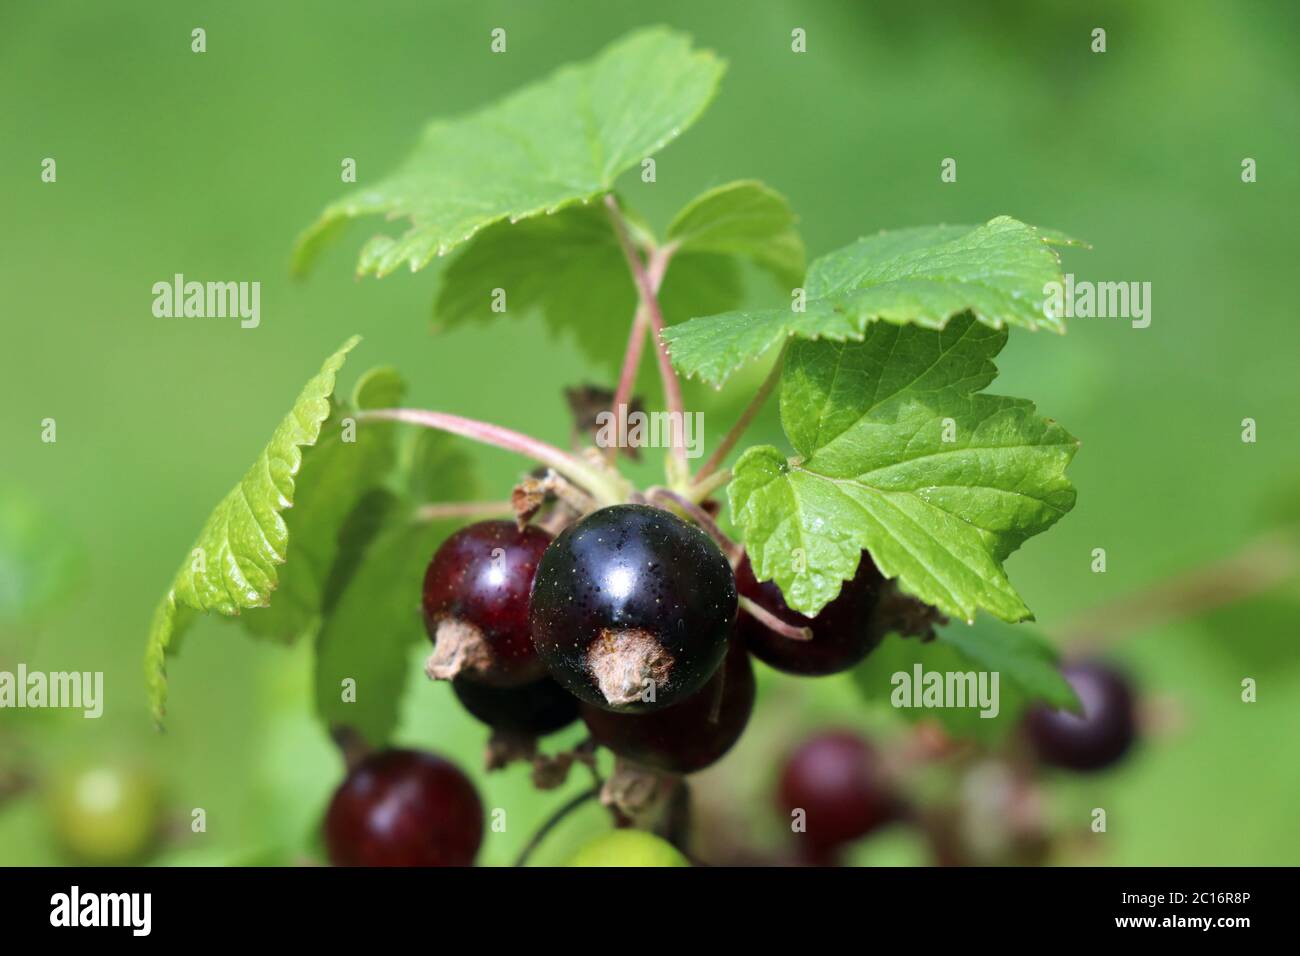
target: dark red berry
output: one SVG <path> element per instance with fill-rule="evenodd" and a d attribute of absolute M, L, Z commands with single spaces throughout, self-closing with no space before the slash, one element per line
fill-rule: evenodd
<path fill-rule="evenodd" d="M 439 679 L 462 678 L 500 686 L 516 686 L 540 679 L 545 672 L 534 651 L 528 624 L 528 598 L 538 561 L 551 540 L 550 534 L 529 525 L 521 531 L 513 521 L 483 521 L 457 531 L 438 548 L 426 571 L 423 588 L 423 611 L 427 630 L 435 646 L 426 668 L 430 676 Z"/>
<path fill-rule="evenodd" d="M 760 583 L 756 579 L 747 555 L 736 569 L 737 588 L 740 594 L 752 600 L 787 624 L 812 629 L 812 640 L 803 641 L 780 635 L 742 611 L 738 620 L 738 630 L 748 649 L 758 658 L 778 670 L 801 675 L 828 675 L 849 669 L 862 660 L 886 635 L 873 624 L 873 615 L 879 603 L 885 581 L 868 554 L 863 552 L 855 577 L 843 584 L 839 595 L 812 618 L 790 609 L 776 584 L 770 581 Z"/>
<path fill-rule="evenodd" d="M 388 750 L 371 755 L 353 768 L 335 793 L 326 814 L 324 832 L 330 862 L 337 866 L 471 866 L 482 839 L 483 810 L 472 782 L 453 764 L 432 754 L 410 750 Z"/>
<path fill-rule="evenodd" d="M 639 714 L 616 713 L 587 704 L 582 705 L 582 717 L 595 741 L 622 756 L 648 767 L 674 773 L 692 773 L 713 764 L 728 752 L 740 737 L 752 713 L 755 696 L 755 681 L 748 655 L 738 642 L 734 642 L 725 662 L 702 688 L 680 703 L 651 713 Z"/>
<path fill-rule="evenodd" d="M 1111 766 L 1123 757 L 1136 738 L 1136 722 L 1134 693 L 1127 678 L 1112 668 L 1096 662 L 1080 662 L 1062 667 L 1062 673 L 1073 688 L 1082 706 L 1082 715 L 1041 706 L 1031 709 L 1025 719 L 1026 733 L 1039 759 L 1044 763 L 1078 771 L 1096 771 Z"/>
<path fill-rule="evenodd" d="M 796 837 L 803 842 L 804 857 L 811 861 L 826 861 L 835 849 L 868 834 L 898 817 L 898 802 L 886 778 L 879 755 L 872 745 L 852 731 L 833 731 L 819 734 L 808 739 L 787 758 L 780 775 L 777 801 L 789 818 Z"/>
<path fill-rule="evenodd" d="M 548 676 L 528 684 L 509 688 L 496 687 L 462 679 L 453 681 L 453 690 L 465 709 L 476 718 L 493 729 L 533 737 L 549 734 L 573 723 L 579 717 L 579 701 Z"/>
<path fill-rule="evenodd" d="M 575 695 L 596 706 L 624 712 L 647 712 L 682 702 L 707 682 L 723 659 L 738 607 L 734 577 L 722 550 L 702 531 L 665 511 L 642 505 L 617 505 L 596 511 L 562 532 L 544 554 L 535 577 L 531 608 L 532 632 L 537 651 L 553 677 Z"/>

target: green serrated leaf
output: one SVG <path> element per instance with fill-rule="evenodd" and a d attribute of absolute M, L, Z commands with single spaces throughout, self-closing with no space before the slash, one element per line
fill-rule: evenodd
<path fill-rule="evenodd" d="M 332 598 L 316 641 L 315 709 L 327 727 L 343 724 L 361 733 L 372 746 L 384 746 L 397 726 L 403 693 L 409 678 L 411 649 L 425 638 L 418 600 L 424 571 L 437 546 L 456 526 L 451 522 L 420 523 L 409 519 L 416 503 L 387 492 L 374 492 L 357 505 L 347 524 L 338 563 L 348 565 L 331 578 L 347 581 L 343 586 L 331 587 Z M 471 459 L 445 434 L 422 430 L 411 463 L 410 486 L 441 501 L 462 500 L 474 494 Z M 344 680 L 356 697 L 344 696 Z"/>
<path fill-rule="evenodd" d="M 340 531 L 359 499 L 385 479 L 396 463 L 396 425 L 382 421 L 358 428 L 351 416 L 356 409 L 400 406 L 407 385 L 393 368 L 376 368 L 364 373 L 355 385 L 351 407 L 336 403 L 314 446 L 305 450 L 294 505 L 283 517 L 288 528 L 288 556 L 273 603 L 242 615 L 241 620 L 249 633 L 285 643 L 312 636 L 319 625 L 322 606 L 328 593 L 326 585 L 338 552 Z"/>
<path fill-rule="evenodd" d="M 912 324 L 942 330 L 954 317 L 968 313 L 993 329 L 1011 325 L 1064 332 L 1064 321 L 1050 311 L 1044 289 L 1050 283 L 1064 281 L 1055 247 L 1072 241 L 1056 232 L 1045 236 L 1033 227 L 1003 215 L 982 226 L 941 226 L 881 232 L 815 260 L 809 268 L 802 311 L 795 311 L 795 302 L 779 309 L 733 312 L 693 319 L 665 333 L 675 367 L 684 374 L 719 386 L 739 367 L 791 337 L 840 341 L 859 340 L 872 323 Z"/>
<path fill-rule="evenodd" d="M 354 336 L 326 360 L 319 373 L 309 380 L 261 454 L 233 490 L 214 509 L 156 611 L 150 631 L 145 659 L 146 681 L 155 718 L 162 718 L 166 693 L 165 657 L 197 612 L 212 611 L 231 617 L 247 609 L 266 607 L 280 582 L 278 567 L 286 562 L 290 529 L 282 512 L 294 505 L 304 449 L 315 445 L 331 413 L 336 374 L 359 338 Z"/>
<path fill-rule="evenodd" d="M 358 266 L 359 274 L 387 275 L 404 263 L 416 270 L 474 236 L 480 230 L 500 220 L 518 221 L 590 200 L 610 190 L 618 176 L 675 139 L 699 117 L 714 95 L 725 65 L 710 51 L 693 50 L 687 35 L 660 27 L 637 31 L 611 45 L 588 62 L 563 67 L 549 77 L 471 115 L 430 123 L 414 152 L 397 172 L 327 207 L 316 223 L 300 238 L 295 251 L 295 269 L 305 270 L 319 247 L 347 219 L 371 215 L 410 220 L 411 226 L 398 237 L 379 235 L 365 245 Z"/>
<path fill-rule="evenodd" d="M 936 719 L 954 736 L 992 743 L 1016 726 L 1028 705 L 1042 701 L 1054 707 L 1077 710 L 1079 705 L 1075 694 L 1058 669 L 1056 651 L 1042 635 L 1028 627 L 982 619 L 972 626 L 956 622 L 940 629 L 935 640 L 926 642 L 891 635 L 853 672 L 854 680 L 866 700 L 895 705 L 898 712 L 908 720 Z M 981 717 L 981 706 L 955 707 L 897 706 L 904 703 L 916 703 L 916 666 L 920 666 L 922 676 L 937 672 L 947 678 L 947 674 L 997 673 L 996 717 Z M 914 693 L 910 697 L 901 691 L 909 687 Z M 992 689 L 992 681 L 986 679 L 985 689 Z"/>
<path fill-rule="evenodd" d="M 1074 506 L 1075 491 L 1063 474 L 1078 445 L 1057 423 L 1037 416 L 1031 402 L 980 393 L 997 373 L 992 361 L 1008 336 L 965 315 L 938 332 L 914 326 L 873 325 L 861 343 L 793 342 L 781 379 L 781 415 L 784 429 L 801 457 L 788 461 L 772 446 L 749 449 L 736 464 L 729 492 L 732 511 L 759 579 L 775 579 L 791 607 L 812 616 L 837 595 L 842 581 L 853 576 L 864 548 L 887 577 L 897 578 L 902 589 L 948 614 L 970 622 L 980 607 L 1009 622 L 1032 616 L 1007 579 L 1001 562 L 1029 537 L 1046 529 Z"/>
<path fill-rule="evenodd" d="M 1000 673 L 1004 682 L 1008 681 L 1021 690 L 1027 699 L 1042 701 L 1055 708 L 1080 712 L 1081 705 L 1073 689 L 1059 670 L 1059 656 L 1051 643 L 1039 631 L 1024 625 L 1013 625 L 982 617 L 971 626 L 957 621 L 939 630 L 937 639 L 953 647 L 967 659 L 980 668 Z"/>
<path fill-rule="evenodd" d="M 747 258 L 769 271 L 786 288 L 797 285 L 802 280 L 805 267 L 805 254 L 802 240 L 795 226 L 796 219 L 785 197 L 758 181 L 747 180 L 729 183 L 710 190 L 697 197 L 678 213 L 668 230 L 668 242 L 676 244 L 681 252 L 703 252 Z"/>
<path fill-rule="evenodd" d="M 519 320 L 541 319 L 554 334 L 568 336 L 588 359 L 614 370 L 624 349 L 637 295 L 623 253 L 604 208 L 582 205 L 515 224 L 503 223 L 489 227 L 473 238 L 445 269 L 434 307 L 435 323 L 444 328 L 503 319 L 502 313 L 493 311 L 496 289 L 505 291 L 506 316 Z M 734 307 L 743 298 L 739 272 L 731 257 L 696 251 L 676 256 L 667 271 L 660 298 L 666 319 L 672 323 L 704 310 Z"/>
<path fill-rule="evenodd" d="M 451 441 L 447 434 L 427 429 L 419 429 L 413 435 L 407 450 L 405 471 L 407 493 L 414 506 L 431 503 L 459 500 L 469 497 L 475 482 L 472 458 L 465 454 L 462 446 Z"/>

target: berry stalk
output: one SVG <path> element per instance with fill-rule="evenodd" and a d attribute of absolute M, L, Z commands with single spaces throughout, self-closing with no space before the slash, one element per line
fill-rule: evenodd
<path fill-rule="evenodd" d="M 598 786 L 581 793 L 563 805 L 552 814 L 534 834 L 515 860 L 514 867 L 525 867 L 530 857 L 549 833 L 571 813 L 600 794 L 600 787 Z"/>
<path fill-rule="evenodd" d="M 698 484 L 712 474 L 722 463 L 761 409 L 779 381 L 784 359 L 785 349 L 783 348 L 772 368 L 756 393 L 739 418 L 701 468 L 696 474 L 693 481 Z"/>
<path fill-rule="evenodd" d="M 790 625 L 747 596 L 739 595 L 738 600 L 740 610 L 748 614 L 769 629 L 785 638 L 800 641 L 812 641 L 813 633 L 811 628 Z"/>
<path fill-rule="evenodd" d="M 668 489 L 656 486 L 649 489 L 644 493 L 650 502 L 660 507 L 665 507 L 665 502 L 674 506 L 711 536 L 734 566 L 742 556 L 742 548 L 722 531 L 709 513 L 697 504 L 686 497 Z"/>

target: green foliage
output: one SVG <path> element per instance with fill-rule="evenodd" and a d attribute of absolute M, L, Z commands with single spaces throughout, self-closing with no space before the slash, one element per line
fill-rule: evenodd
<path fill-rule="evenodd" d="M 621 246 L 603 204 L 589 204 L 515 223 L 499 223 L 485 229 L 468 242 L 445 270 L 434 308 L 435 323 L 445 328 L 502 318 L 492 310 L 494 289 L 507 292 L 507 314 L 520 321 L 540 317 L 554 334 L 568 334 L 586 357 L 611 369 L 617 368 L 637 298 Z M 803 245 L 794 226 L 795 218 L 785 198 L 758 182 L 740 181 L 710 190 L 688 204 L 670 224 L 666 240 L 675 249 L 660 292 L 661 306 L 669 324 L 690 316 L 737 307 L 743 292 L 737 260 L 747 260 L 759 265 L 786 287 L 800 281 L 804 265 Z M 657 243 L 649 227 L 631 215 L 633 237 L 641 246 L 654 247 Z"/>
<path fill-rule="evenodd" d="M 245 610 L 266 607 L 282 578 L 278 569 L 288 558 L 291 529 L 282 512 L 294 505 L 306 449 L 316 444 L 334 410 L 333 394 L 337 372 L 360 338 L 354 336 L 326 360 L 320 372 L 309 381 L 261 454 L 233 490 L 214 509 L 156 611 L 149 636 L 146 657 L 146 679 L 155 718 L 162 718 L 166 693 L 165 658 L 197 612 L 213 611 L 229 617 Z"/>
<path fill-rule="evenodd" d="M 795 226 L 795 217 L 785 197 L 758 181 L 747 180 L 730 183 L 707 191 L 694 199 L 676 215 L 667 232 L 667 240 L 677 246 L 679 253 L 700 252 L 713 253 L 749 259 L 771 272 L 778 282 L 792 287 L 802 279 L 805 266 L 804 245 Z"/>
<path fill-rule="evenodd" d="M 792 303 L 777 309 L 733 312 L 693 319 L 664 334 L 678 371 L 720 386 L 737 368 L 791 337 L 840 341 L 860 340 L 871 323 L 880 321 L 942 329 L 956 316 L 969 313 L 996 330 L 1008 325 L 1064 331 L 1063 321 L 1044 309 L 1045 284 L 1064 281 L 1054 246 L 1072 241 L 1053 233 L 1045 237 L 1034 228 L 1004 215 L 982 226 L 933 226 L 878 233 L 815 260 L 809 269 L 802 311 Z"/>
<path fill-rule="evenodd" d="M 1027 538 L 1046 529 L 1073 506 L 1075 492 L 1063 473 L 1078 444 L 1062 427 L 1035 414 L 1032 402 L 981 394 L 997 373 L 992 361 L 1008 336 L 965 315 L 938 331 L 913 326 L 873 325 L 859 343 L 799 341 L 791 345 L 781 381 L 782 424 L 799 457 L 789 460 L 772 446 L 750 448 L 737 463 L 729 490 L 733 515 L 760 580 L 775 579 L 791 606 L 811 616 L 836 596 L 842 581 L 851 577 L 865 548 L 885 575 L 898 578 L 901 588 L 950 615 L 970 621 L 979 607 L 1013 622 L 1032 616 L 1006 578 L 1001 562 Z"/>
<path fill-rule="evenodd" d="M 982 618 L 973 625 L 956 622 L 942 628 L 931 642 L 891 635 L 853 671 L 854 680 L 865 700 L 881 705 L 893 701 L 902 681 L 894 675 L 905 674 L 914 687 L 917 665 L 926 673 L 998 673 L 998 711 L 996 716 L 980 717 L 980 707 L 896 707 L 897 712 L 908 720 L 937 719 L 952 736 L 994 742 L 1015 726 L 1027 706 L 1036 701 L 1077 711 L 1079 705 L 1073 690 L 1057 669 L 1057 654 L 1046 638 L 1032 628 Z"/>
<path fill-rule="evenodd" d="M 471 462 L 447 435 L 425 431 L 418 434 L 407 483 L 414 490 L 415 499 L 379 491 L 359 503 L 348 525 L 357 531 L 356 539 L 340 551 L 340 559 L 353 563 L 356 573 L 345 575 L 346 583 L 329 587 L 332 597 L 317 638 L 314 676 L 316 711 L 326 726 L 347 725 L 375 746 L 386 744 L 397 725 L 403 693 L 410 677 L 412 649 L 426 638 L 418 603 L 424 571 L 436 548 L 455 526 L 449 522 L 424 522 L 413 519 L 414 505 L 426 497 L 445 501 L 472 494 Z M 354 681 L 355 701 L 343 697 L 343 680 Z"/>
<path fill-rule="evenodd" d="M 303 451 L 302 475 L 292 508 L 284 514 L 293 559 L 284 565 L 273 603 L 250 610 L 241 617 L 250 633 L 287 643 L 300 638 L 310 638 L 318 627 L 323 602 L 329 594 L 327 579 L 334 577 L 333 588 L 338 589 L 338 558 L 347 554 L 340 541 L 341 532 L 359 500 L 391 471 L 396 461 L 396 426 L 391 423 L 372 423 L 360 429 L 354 423 L 344 432 L 344 421 L 357 409 L 399 406 L 406 387 L 400 375 L 392 368 L 372 369 L 357 382 L 351 404 L 335 403 L 316 443 Z"/>
<path fill-rule="evenodd" d="M 447 328 L 503 318 L 492 310 L 493 289 L 507 290 L 507 315 L 517 320 L 542 319 L 553 334 L 567 335 L 588 359 L 611 369 L 617 368 L 638 297 L 623 253 L 604 206 L 587 204 L 514 224 L 502 223 L 487 228 L 473 238 L 446 268 L 434 306 L 435 324 Z M 682 318 L 708 309 L 733 307 L 741 300 L 742 288 L 738 270 L 731 257 L 705 252 L 688 252 L 675 257 L 665 277 L 660 299 L 666 316 Z"/>
<path fill-rule="evenodd" d="M 788 201 L 762 183 L 746 180 L 708 189 L 675 215 L 661 242 L 641 218 L 622 212 L 631 239 L 650 268 L 669 262 L 660 298 L 668 320 L 714 312 L 666 331 L 675 367 L 717 386 L 745 362 L 786 341 L 780 393 L 781 420 L 796 458 L 768 446 L 752 448 L 738 460 L 730 488 L 732 510 L 759 579 L 775 579 L 792 607 L 812 616 L 835 597 L 865 551 L 911 595 L 969 622 L 980 607 L 1010 622 L 1032 616 L 1002 570 L 1005 557 L 1072 508 L 1075 492 L 1063 475 L 1076 441 L 1022 400 L 985 395 L 1010 325 L 1064 331 L 1059 318 L 1044 311 L 1044 285 L 1062 279 L 1056 248 L 1074 241 L 1002 216 L 982 226 L 943 226 L 879 233 L 816 260 L 804 280 L 805 253 Z M 299 241 L 295 265 L 304 269 L 321 243 L 350 219 L 371 214 L 410 221 L 405 233 L 374 237 L 361 252 L 358 272 L 380 276 L 458 250 L 442 278 L 433 313 L 444 328 L 492 320 L 498 289 L 516 319 L 540 318 L 554 334 L 569 336 L 589 358 L 614 368 L 639 298 L 606 204 L 617 177 L 681 134 L 712 100 L 723 66 L 672 30 L 650 28 L 468 117 L 434 122 L 398 172 L 331 205 Z M 450 527 L 414 520 L 420 502 L 461 498 L 470 484 L 468 465 L 441 440 L 407 445 L 404 480 L 387 483 L 402 454 L 392 423 L 372 423 L 351 436 L 351 411 L 400 404 L 405 385 L 395 370 L 379 368 L 361 379 L 349 404 L 332 399 L 335 373 L 350 342 L 310 384 L 258 463 L 213 514 L 198 541 L 207 566 L 184 566 L 157 613 L 147 661 L 155 710 L 162 713 L 164 655 L 195 611 L 241 614 L 250 632 L 276 640 L 316 637 L 315 708 L 326 725 L 347 724 L 378 746 L 395 728 L 412 648 L 423 637 L 415 598 L 427 558 Z M 1021 639 L 967 636 L 944 642 L 942 652 L 1007 670 L 1018 688 L 1053 700 L 1052 669 Z M 793 296 L 791 308 L 740 312 L 742 261 L 764 271 Z"/>
<path fill-rule="evenodd" d="M 688 36 L 663 28 L 651 28 L 624 37 L 586 63 L 563 67 L 547 78 L 469 116 L 430 123 L 416 149 L 396 173 L 329 206 L 300 239 L 295 254 L 296 269 L 307 269 L 320 244 L 350 218 L 373 215 L 409 220 L 412 226 L 398 237 L 379 235 L 364 245 L 358 266 L 359 274 L 387 275 L 404 263 L 416 271 L 495 222 L 515 222 L 591 200 L 610 190 L 618 176 L 664 147 L 694 122 L 712 99 L 725 66 L 712 52 L 693 50 Z"/>

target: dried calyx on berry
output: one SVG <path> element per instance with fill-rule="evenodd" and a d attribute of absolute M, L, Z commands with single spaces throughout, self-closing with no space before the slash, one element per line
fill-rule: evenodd
<path fill-rule="evenodd" d="M 723 661 L 738 605 L 732 568 L 719 548 L 703 531 L 665 511 L 643 505 L 614 505 L 591 513 L 558 536 L 542 557 L 534 580 L 530 617 L 535 648 L 553 677 L 583 701 L 609 710 L 647 712 L 682 702 L 706 683 Z"/>
<path fill-rule="evenodd" d="M 651 768 L 681 774 L 695 772 L 713 764 L 724 756 L 740 738 L 752 713 L 755 697 L 755 683 L 752 665 L 743 646 L 733 643 L 725 662 L 705 686 L 682 702 L 652 713 L 638 714 L 616 713 L 587 704 L 582 706 L 582 716 L 595 741 L 619 755 Z"/>
<path fill-rule="evenodd" d="M 434 649 L 425 670 L 432 679 L 460 678 L 499 686 L 520 686 L 540 679 L 546 674 L 534 651 L 528 625 L 528 599 L 536 567 L 552 536 L 535 527 L 518 528 L 514 522 L 501 520 L 475 523 L 453 534 L 437 550 L 426 571 L 423 588 L 423 615 Z"/>

